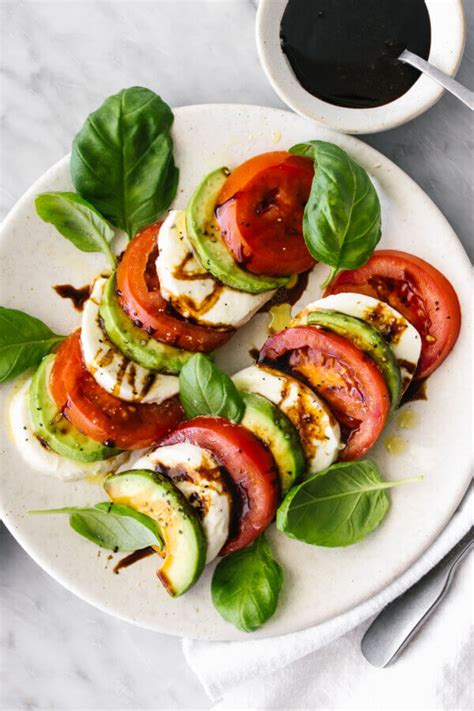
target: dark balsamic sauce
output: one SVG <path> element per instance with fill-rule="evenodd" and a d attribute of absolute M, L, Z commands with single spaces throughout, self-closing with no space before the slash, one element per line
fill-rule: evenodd
<path fill-rule="evenodd" d="M 422 400 L 428 400 L 427 391 L 427 378 L 417 380 L 413 380 L 404 394 L 401 400 L 400 406 L 404 405 L 407 403 Z"/>
<path fill-rule="evenodd" d="M 146 548 L 135 551 L 118 561 L 118 563 L 113 567 L 113 572 L 118 575 L 120 570 L 126 568 L 135 563 L 145 558 L 150 556 L 156 552 L 152 547 L 146 547 Z"/>
<path fill-rule="evenodd" d="M 64 284 L 62 285 L 57 285 L 53 286 L 54 291 L 62 298 L 66 298 L 71 300 L 75 309 L 82 312 L 84 304 L 90 296 L 91 292 L 91 288 L 89 284 L 82 287 L 77 288 L 69 284 Z"/>
<path fill-rule="evenodd" d="M 419 71 L 397 60 L 405 48 L 428 60 L 431 41 L 431 26 L 425 0 L 289 0 L 282 18 L 280 30 L 281 46 L 300 84 L 312 95 L 332 104 L 352 108 L 368 108 L 384 105 L 400 97 L 413 85 L 420 75 Z"/>
<path fill-rule="evenodd" d="M 297 280 L 294 286 L 289 288 L 285 287 L 286 286 L 279 287 L 273 297 L 260 308 L 259 313 L 264 312 L 268 312 L 272 307 L 283 303 L 287 303 L 293 305 L 300 299 L 307 287 L 310 272 L 308 271 L 298 275 Z"/>

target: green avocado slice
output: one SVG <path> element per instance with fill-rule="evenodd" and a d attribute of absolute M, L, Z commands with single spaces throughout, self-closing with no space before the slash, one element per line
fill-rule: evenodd
<path fill-rule="evenodd" d="M 43 359 L 32 379 L 30 390 L 30 409 L 34 431 L 40 440 L 45 442 L 54 452 L 72 460 L 83 462 L 92 462 L 104 460 L 119 454 L 121 450 L 106 446 L 84 435 L 65 418 L 50 395 L 48 386 L 51 370 L 56 356 L 52 354 Z"/>
<path fill-rule="evenodd" d="M 336 311 L 322 309 L 308 314 L 307 323 L 311 325 L 316 325 L 334 332 L 346 338 L 372 358 L 384 376 L 391 398 L 391 411 L 395 410 L 399 403 L 402 391 L 402 381 L 400 369 L 393 351 L 380 333 L 369 324 L 362 320 Z"/>
<path fill-rule="evenodd" d="M 197 514 L 184 496 L 164 475 L 147 470 L 130 470 L 107 478 L 103 486 L 111 500 L 116 504 L 127 506 L 151 518 L 157 522 L 164 543 L 165 559 L 157 574 L 168 593 L 174 597 L 181 595 L 185 592 L 198 580 L 205 566 L 207 542 Z"/>
<path fill-rule="evenodd" d="M 288 283 L 289 277 L 272 277 L 250 273 L 238 266 L 224 242 L 214 216 L 214 211 L 219 193 L 229 174 L 228 169 L 220 168 L 206 176 L 194 193 L 186 209 L 187 234 L 194 250 L 204 269 L 209 272 L 222 283 L 234 289 L 250 293 L 257 294 L 272 290 Z"/>
<path fill-rule="evenodd" d="M 290 421 L 275 404 L 260 395 L 248 392 L 240 391 L 246 407 L 243 418 L 240 423 L 248 429 L 267 446 L 273 456 L 279 472 L 282 494 L 283 496 L 301 477 L 305 468 L 305 457 L 298 433 Z"/>
<path fill-rule="evenodd" d="M 169 374 L 178 374 L 186 362 L 195 354 L 161 342 L 153 338 L 143 330 L 137 327 L 123 310 L 118 301 L 115 286 L 115 275 L 112 275 L 105 286 L 99 309 L 100 317 L 106 333 L 111 342 L 115 345 L 129 358 L 149 370 Z"/>

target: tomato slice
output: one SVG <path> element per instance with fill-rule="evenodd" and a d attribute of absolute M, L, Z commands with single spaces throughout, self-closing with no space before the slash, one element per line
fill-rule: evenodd
<path fill-rule="evenodd" d="M 380 250 L 375 252 L 369 261 L 359 269 L 340 272 L 327 289 L 325 295 L 347 292 L 362 293 L 376 298 L 387 303 L 400 312 L 418 331 L 422 339 L 422 350 L 416 373 L 416 378 L 425 378 L 437 368 L 447 356 L 457 340 L 461 323 L 461 313 L 458 298 L 450 282 L 435 268 L 420 258 L 402 251 L 388 250 Z"/>
<path fill-rule="evenodd" d="M 268 338 L 260 352 L 259 361 L 278 361 L 282 358 L 293 373 L 301 375 L 317 393 L 324 398 L 347 434 L 347 443 L 339 458 L 345 461 L 356 459 L 364 455 L 373 445 L 383 430 L 390 408 L 390 396 L 384 378 L 373 361 L 362 351 L 342 336 L 312 326 L 303 326 L 286 329 Z"/>
<path fill-rule="evenodd" d="M 52 397 L 67 419 L 84 434 L 108 446 L 129 450 L 144 448 L 155 443 L 183 419 L 183 413 L 178 397 L 169 398 L 160 404 L 140 404 L 126 402 L 108 393 L 100 387 L 86 368 L 82 357 L 79 329 L 64 340 L 57 353 L 51 373 L 50 386 Z"/>
<path fill-rule="evenodd" d="M 117 290 L 119 302 L 124 310 L 138 327 L 142 328 L 159 341 L 191 351 L 210 352 L 222 345 L 230 338 L 234 330 L 223 330 L 206 327 L 191 322 L 180 316 L 162 296 L 155 264 L 158 253 L 158 244 L 157 240 L 160 224 L 156 223 L 138 233 L 128 246 L 119 264 L 117 271 Z"/>
<path fill-rule="evenodd" d="M 225 555 L 248 545 L 258 537 L 272 522 L 279 502 L 280 491 L 279 478 L 275 463 L 268 449 L 248 430 L 242 426 L 223 418 L 203 416 L 192 419 L 182 424 L 159 444 L 164 445 L 188 442 L 209 450 L 226 470 L 235 485 L 240 505 L 240 512 L 237 530 L 231 534 L 220 554 Z"/>
<path fill-rule="evenodd" d="M 237 262 L 252 273 L 283 276 L 301 273 L 311 268 L 315 263 L 305 244 L 302 226 L 304 209 L 308 199 L 314 174 L 313 162 L 309 159 L 291 155 L 283 151 L 258 155 L 243 163 L 232 172 L 219 195 L 216 218 L 225 241 Z"/>

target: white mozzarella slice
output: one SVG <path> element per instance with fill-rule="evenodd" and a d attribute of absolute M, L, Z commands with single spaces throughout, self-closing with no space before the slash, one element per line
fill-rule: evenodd
<path fill-rule="evenodd" d="M 180 443 L 156 448 L 143 456 L 134 463 L 133 468 L 157 471 L 167 476 L 197 510 L 207 539 L 207 551 L 206 564 L 216 557 L 228 538 L 232 503 L 231 495 L 223 478 L 218 462 L 209 451 L 189 443 Z"/>
<path fill-rule="evenodd" d="M 104 460 L 90 463 L 74 461 L 56 453 L 48 446 L 41 443 L 34 431 L 30 412 L 29 393 L 31 378 L 29 378 L 23 386 L 16 392 L 11 401 L 10 410 L 10 424 L 14 441 L 26 463 L 33 469 L 43 474 L 53 476 L 63 480 L 73 480 L 86 477 L 112 473 L 117 470 L 119 466 L 127 460 L 128 452 Z"/>
<path fill-rule="evenodd" d="M 217 282 L 204 269 L 195 256 L 187 236 L 185 211 L 170 211 L 160 229 L 158 238 L 159 254 L 156 263 L 156 267 L 162 295 L 183 316 L 204 325 L 215 327 L 238 328 L 251 319 L 254 314 L 273 296 L 274 291 L 269 291 L 262 294 L 252 294 L 236 290 Z"/>
<path fill-rule="evenodd" d="M 237 387 L 242 390 L 252 392 L 263 396 L 278 406 L 295 427 L 300 437 L 307 461 L 307 473 L 314 473 L 324 469 L 334 462 L 341 447 L 339 425 L 327 406 L 309 387 L 292 377 L 279 371 L 264 366 L 254 365 L 243 370 L 234 375 L 233 379 Z"/>
<path fill-rule="evenodd" d="M 155 373 L 128 359 L 108 338 L 101 325 L 99 310 L 100 303 L 107 280 L 103 278 L 98 278 L 95 283 L 90 297 L 85 304 L 82 318 L 81 337 L 81 346 L 85 365 L 96 381 L 104 390 L 125 401 L 147 403 L 159 403 L 179 393 L 179 382 L 176 376 Z"/>
<path fill-rule="evenodd" d="M 375 328 L 380 331 L 389 344 L 398 362 L 402 377 L 402 391 L 405 391 L 412 379 L 417 366 L 421 351 L 421 338 L 418 332 L 410 322 L 396 310 L 387 304 L 370 296 L 347 292 L 328 296 L 306 306 L 293 320 L 291 325 L 304 324 L 308 314 L 312 311 L 323 309 L 337 311 L 364 320 Z"/>

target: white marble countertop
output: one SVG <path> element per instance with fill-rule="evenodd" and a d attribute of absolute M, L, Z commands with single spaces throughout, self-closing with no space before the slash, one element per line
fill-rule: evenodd
<path fill-rule="evenodd" d="M 254 38 L 255 3 L 251 0 L 165 0 L 125 2 L 22 2 L 18 0 L 0 4 L 2 134 L 1 138 L 0 217 L 4 216 L 29 185 L 70 149 L 71 140 L 85 118 L 107 96 L 128 85 L 140 84 L 157 90 L 171 106 L 211 102 L 232 102 L 283 106 L 267 82 L 258 63 Z M 183 659 L 179 640 L 133 627 L 110 617 L 78 600 L 41 571 L 0 524 L 0 554 L 2 561 L 0 627 L 0 706 L 5 709 L 187 709 L 210 708 L 210 703 Z M 446 95 L 434 108 L 408 125 L 364 139 L 395 161 L 424 188 L 447 216 L 472 258 L 474 251 L 472 235 L 472 115 L 452 97 Z M 472 84 L 474 3 L 469 0 L 466 7 L 471 31 L 458 78 L 467 85 Z"/>

